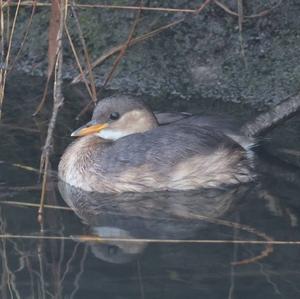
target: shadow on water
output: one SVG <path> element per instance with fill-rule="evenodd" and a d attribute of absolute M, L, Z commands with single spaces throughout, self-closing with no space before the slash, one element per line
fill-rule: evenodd
<path fill-rule="evenodd" d="M 55 172 L 57 161 L 64 148 L 70 141 L 66 136 L 77 126 L 72 120 L 74 115 L 61 115 L 56 133 L 53 160 L 53 172 L 47 192 L 47 205 L 45 216 L 44 233 L 40 233 L 40 227 L 37 221 L 37 206 L 40 194 L 37 171 L 40 152 L 44 137 L 45 121 L 31 119 L 30 110 L 26 110 L 26 99 L 31 96 L 28 90 L 24 94 L 16 88 L 10 90 L 11 97 L 7 99 L 7 107 L 0 128 L 0 257 L 2 269 L 0 280 L 0 298 L 212 298 L 216 299 L 231 298 L 298 298 L 300 293 L 299 244 L 268 245 L 264 244 L 251 244 L 247 241 L 267 241 L 271 240 L 300 241 L 299 224 L 300 208 L 299 197 L 300 175 L 297 161 L 288 160 L 286 156 L 273 157 L 261 150 L 256 159 L 257 181 L 252 184 L 224 190 L 200 190 L 189 192 L 162 192 L 139 194 L 108 195 L 84 192 L 59 182 L 57 187 Z M 300 143 L 296 134 L 300 126 L 297 118 L 287 129 L 281 128 L 280 136 L 275 137 L 277 148 L 284 147 L 286 153 L 295 153 Z M 232 263 L 246 260 L 245 264 Z M 287 140 L 293 140 L 291 147 Z"/>

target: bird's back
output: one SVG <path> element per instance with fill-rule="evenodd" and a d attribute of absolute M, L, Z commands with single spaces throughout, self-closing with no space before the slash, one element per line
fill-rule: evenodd
<path fill-rule="evenodd" d="M 177 189 L 181 190 L 192 189 L 199 187 L 214 187 L 223 184 L 231 184 L 249 180 L 250 166 L 244 149 L 221 131 L 211 126 L 192 126 L 188 123 L 176 123 L 171 125 L 160 127 L 144 133 L 129 135 L 109 144 L 104 148 L 95 151 L 95 161 L 93 172 L 102 174 L 102 184 L 113 185 L 119 191 L 137 191 L 172 190 Z"/>

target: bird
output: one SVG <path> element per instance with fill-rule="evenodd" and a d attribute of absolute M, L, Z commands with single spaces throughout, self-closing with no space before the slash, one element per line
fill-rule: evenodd
<path fill-rule="evenodd" d="M 255 141 L 243 135 L 227 120 L 210 116 L 202 116 L 186 114 L 180 114 L 176 117 L 172 114 L 155 114 L 148 105 L 139 98 L 129 95 L 118 95 L 105 98 L 98 102 L 94 109 L 91 121 L 74 131 L 71 136 L 78 138 L 67 147 L 60 160 L 58 168 L 59 179 L 68 184 L 89 192 L 111 193 L 195 190 L 201 188 L 218 188 L 250 182 L 254 179 L 253 158 L 252 148 Z"/>

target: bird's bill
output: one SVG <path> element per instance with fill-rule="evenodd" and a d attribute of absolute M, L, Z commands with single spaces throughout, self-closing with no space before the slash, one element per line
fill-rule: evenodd
<path fill-rule="evenodd" d="M 107 123 L 101 124 L 93 124 L 89 123 L 81 127 L 74 131 L 71 135 L 73 137 L 79 137 L 89 135 L 95 133 L 97 133 L 103 129 L 108 127 L 108 125 Z"/>

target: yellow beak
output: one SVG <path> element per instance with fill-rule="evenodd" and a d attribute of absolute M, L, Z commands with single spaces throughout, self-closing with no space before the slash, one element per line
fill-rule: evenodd
<path fill-rule="evenodd" d="M 92 125 L 89 123 L 81 127 L 74 131 L 71 135 L 73 137 L 79 137 L 89 135 L 95 133 L 97 133 L 103 129 L 107 127 L 108 127 L 108 123 L 100 124 L 94 124 Z"/>

